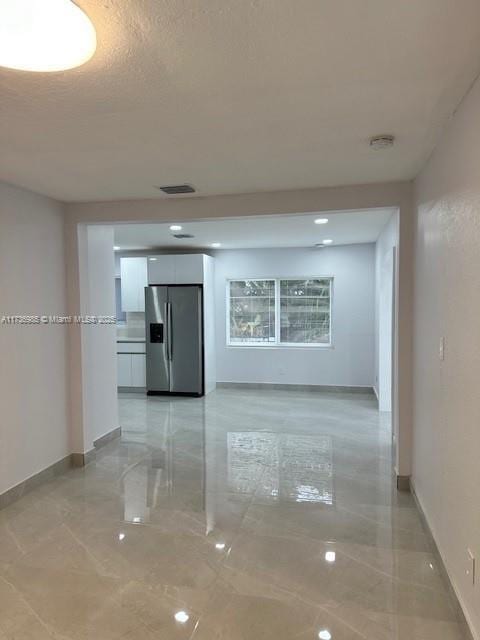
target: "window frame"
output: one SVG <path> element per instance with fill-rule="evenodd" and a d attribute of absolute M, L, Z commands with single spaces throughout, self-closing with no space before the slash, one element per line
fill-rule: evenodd
<path fill-rule="evenodd" d="M 334 349 L 333 336 L 333 307 L 334 285 L 334 276 L 330 275 L 301 276 L 236 277 L 226 279 L 226 346 L 229 348 L 284 349 L 292 349 L 296 348 L 305 349 Z M 303 280 L 330 280 L 330 286 L 329 313 L 330 322 L 328 343 L 302 343 L 280 342 L 281 330 L 281 306 L 280 281 L 292 281 Z M 269 342 L 232 342 L 230 332 L 230 293 L 231 283 L 240 281 L 274 281 L 275 285 L 275 341 Z"/>
<path fill-rule="evenodd" d="M 244 278 L 240 277 L 227 279 L 226 294 L 226 326 L 227 346 L 236 347 L 251 347 L 270 348 L 277 345 L 278 338 L 277 333 L 278 328 L 277 321 L 277 280 L 271 277 Z M 230 292 L 230 286 L 232 282 L 238 282 L 241 281 L 250 281 L 255 282 L 274 281 L 274 305 L 275 321 L 274 325 L 275 339 L 274 341 L 234 342 L 231 341 L 230 326 L 230 303 L 231 299 Z"/>

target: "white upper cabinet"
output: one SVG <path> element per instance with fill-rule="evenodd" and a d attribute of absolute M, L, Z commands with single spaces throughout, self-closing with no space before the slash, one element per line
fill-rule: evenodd
<path fill-rule="evenodd" d="M 204 254 L 186 254 L 184 255 L 166 255 L 152 256 L 148 261 L 148 284 L 153 285 L 192 284 L 202 284 L 204 277 Z"/>
<path fill-rule="evenodd" d="M 174 256 L 175 278 L 175 284 L 202 284 L 204 277 L 204 254 L 187 254 L 183 255 Z"/>
<path fill-rule="evenodd" d="M 174 274 L 175 271 L 174 266 L 174 255 L 159 255 L 148 259 L 148 284 L 152 285 L 165 284 L 174 284 L 175 275 Z"/>
<path fill-rule="evenodd" d="M 122 306 L 122 310 L 126 312 L 143 312 L 145 308 L 144 288 L 149 285 L 199 284 L 203 284 L 205 279 L 205 261 L 208 257 L 203 254 L 184 254 L 180 255 L 161 255 L 148 257 L 121 257 L 120 262 Z"/>
<path fill-rule="evenodd" d="M 120 259 L 121 271 L 121 284 L 122 310 L 126 312 L 141 312 L 145 310 L 145 299 L 144 288 L 148 285 L 147 270 L 147 259 L 144 257 L 127 257 Z"/>

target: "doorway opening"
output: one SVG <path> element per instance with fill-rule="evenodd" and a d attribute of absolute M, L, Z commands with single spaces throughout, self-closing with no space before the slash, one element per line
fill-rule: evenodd
<path fill-rule="evenodd" d="M 102 225 L 86 225 L 88 251 L 83 253 L 87 276 L 83 278 L 82 290 L 91 312 L 100 300 L 104 314 L 110 309 L 116 320 L 114 331 L 102 336 L 112 344 L 107 348 L 96 339 L 85 337 L 84 350 L 89 356 L 85 377 L 101 423 L 92 430 L 92 442 L 106 434 L 100 432 L 118 420 L 118 406 L 109 413 L 106 406 L 120 392 L 123 398 L 145 397 L 150 391 L 166 397 L 177 392 L 201 398 L 219 388 L 258 388 L 267 390 L 348 393 L 376 394 L 382 419 L 395 434 L 396 340 L 396 258 L 399 212 L 392 208 L 357 211 L 333 211 L 301 215 L 259 216 L 254 218 L 189 221 L 179 220 L 159 223 Z M 160 350 L 169 360 L 168 300 L 161 305 L 148 302 L 154 287 L 188 287 L 201 291 L 201 301 L 197 306 L 200 321 L 186 330 L 186 337 L 198 329 L 201 348 L 195 370 L 202 368 L 202 382 L 193 389 L 158 386 L 151 376 L 154 368 L 159 366 L 154 354 Z M 187 355 L 183 367 L 186 379 L 191 377 L 193 360 Z M 147 318 L 147 305 L 161 311 L 158 319 Z M 102 393 L 99 375 L 109 387 L 108 393 Z M 189 340 L 185 339 L 175 349 L 186 347 Z M 88 377 L 95 376 L 95 384 L 88 385 Z"/>

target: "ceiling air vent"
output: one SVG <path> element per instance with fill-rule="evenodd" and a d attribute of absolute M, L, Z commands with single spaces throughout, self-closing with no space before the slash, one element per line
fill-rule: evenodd
<path fill-rule="evenodd" d="M 180 234 L 173 234 L 173 238 L 174 237 L 178 239 L 185 239 L 194 238 L 194 235 L 190 234 L 182 233 L 178 233 Z"/>
<path fill-rule="evenodd" d="M 186 194 L 196 192 L 193 186 L 186 184 L 181 185 L 162 186 L 158 188 L 165 193 L 169 195 Z"/>
<path fill-rule="evenodd" d="M 395 138 L 393 135 L 388 134 L 386 135 L 381 135 L 372 137 L 369 142 L 370 148 L 376 151 L 380 151 L 388 149 L 394 146 Z"/>

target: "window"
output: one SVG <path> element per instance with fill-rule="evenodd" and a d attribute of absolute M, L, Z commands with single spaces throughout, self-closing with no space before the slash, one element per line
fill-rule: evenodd
<path fill-rule="evenodd" d="M 300 278 L 236 280 L 229 281 L 227 287 L 227 342 L 231 345 L 266 346 L 331 346 L 331 308 L 332 278 L 319 278 Z"/>
<path fill-rule="evenodd" d="M 280 280 L 280 342 L 288 344 L 330 344 L 330 295 L 331 279 L 291 280 Z"/>
<path fill-rule="evenodd" d="M 229 344 L 243 344 L 247 343 L 254 344 L 274 343 L 276 338 L 275 327 L 275 280 L 240 280 L 229 282 Z"/>

